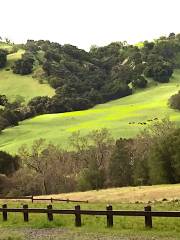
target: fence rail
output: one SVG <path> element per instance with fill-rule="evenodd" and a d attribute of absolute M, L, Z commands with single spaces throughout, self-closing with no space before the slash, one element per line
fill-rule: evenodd
<path fill-rule="evenodd" d="M 113 227 L 113 216 L 129 216 L 134 217 L 136 216 L 145 217 L 145 227 L 152 228 L 152 217 L 180 217 L 180 211 L 151 211 L 151 206 L 144 207 L 144 211 L 126 210 L 113 210 L 112 206 L 108 205 L 105 210 L 81 210 L 80 205 L 75 206 L 75 209 L 68 210 L 53 209 L 52 205 L 48 205 L 47 208 L 28 208 L 28 205 L 23 205 L 23 208 L 8 208 L 6 203 L 0 209 L 0 213 L 2 213 L 3 221 L 7 221 L 8 219 L 8 213 L 23 213 L 23 217 L 25 222 L 29 222 L 29 214 L 32 213 L 38 214 L 39 213 L 47 214 L 47 217 L 49 221 L 53 221 L 54 214 L 69 215 L 74 215 L 75 217 L 75 226 L 80 227 L 81 225 L 81 216 L 84 215 L 105 216 L 106 216 L 107 220 L 107 227 Z"/>
<path fill-rule="evenodd" d="M 34 201 L 50 201 L 51 203 L 54 202 L 65 202 L 70 203 L 68 202 L 81 203 L 88 203 L 88 200 L 78 200 L 66 199 L 50 198 L 38 198 L 33 196 L 21 197 L 8 197 L 0 196 L 0 200 L 31 200 L 33 204 Z"/>

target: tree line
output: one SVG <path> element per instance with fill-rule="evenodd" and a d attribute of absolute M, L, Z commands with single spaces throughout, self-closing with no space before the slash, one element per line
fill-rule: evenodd
<path fill-rule="evenodd" d="M 12 156 L 4 152 L 0 151 L 0 191 L 2 194 L 19 195 L 46 194 L 75 191 L 81 191 L 113 187 L 175 183 L 180 182 L 180 152 L 179 148 L 180 140 L 180 129 L 166 118 L 148 127 L 135 138 L 131 139 L 119 139 L 115 141 L 107 129 L 95 130 L 84 136 L 79 132 L 74 132 L 69 139 L 69 145 L 72 150 L 67 151 L 62 149 L 60 146 L 49 143 L 44 139 L 35 140 L 31 148 L 24 144 L 19 150 L 17 156 Z"/>

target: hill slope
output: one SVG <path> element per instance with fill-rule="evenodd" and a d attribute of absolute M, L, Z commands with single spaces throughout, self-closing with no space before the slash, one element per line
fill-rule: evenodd
<path fill-rule="evenodd" d="M 16 53 L 10 54 L 9 53 L 7 61 L 8 60 L 6 69 L 0 70 L 0 94 L 5 94 L 10 100 L 14 100 L 17 96 L 23 96 L 26 102 L 32 98 L 36 96 L 47 96 L 45 95 L 51 96 L 54 94 L 54 90 L 47 84 L 39 84 L 38 80 L 32 77 L 32 75 L 23 76 L 15 74 L 13 74 L 11 70 L 7 71 L 13 62 L 21 57 L 21 55 L 23 52 L 23 50 L 20 50 Z"/>
<path fill-rule="evenodd" d="M 88 133 L 92 129 L 106 128 L 110 129 L 111 133 L 115 138 L 124 137 L 133 137 L 142 129 L 149 124 L 148 120 L 156 118 L 161 119 L 168 116 L 173 120 L 180 122 L 180 112 L 170 109 L 167 105 L 168 98 L 180 89 L 180 71 L 175 71 L 170 83 L 166 84 L 159 84 L 138 92 L 130 96 L 125 97 L 118 100 L 112 101 L 105 104 L 98 105 L 91 109 L 85 111 L 81 111 L 58 114 L 52 114 L 42 115 L 20 123 L 20 125 L 16 127 L 4 130 L 0 137 L 0 149 L 12 152 L 16 152 L 19 147 L 23 144 L 31 144 L 35 139 L 44 138 L 57 144 L 67 147 L 67 141 L 72 132 L 79 130 L 84 134 Z M 137 124 L 142 122 L 146 122 L 146 125 Z M 134 122 L 134 124 L 129 124 L 130 122 Z"/>

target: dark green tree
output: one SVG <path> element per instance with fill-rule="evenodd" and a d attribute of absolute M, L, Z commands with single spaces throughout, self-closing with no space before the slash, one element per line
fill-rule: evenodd
<path fill-rule="evenodd" d="M 92 160 L 92 161 L 89 165 L 89 167 L 82 170 L 79 177 L 78 182 L 78 186 L 79 190 L 83 191 L 88 190 L 94 189 L 95 190 L 102 189 L 104 185 L 106 178 L 105 173 L 103 169 L 99 169 L 96 162 Z"/>
<path fill-rule="evenodd" d="M 5 106 L 8 102 L 8 100 L 6 96 L 7 95 L 0 95 L 0 104 L 1 106 Z"/>
<path fill-rule="evenodd" d="M 8 54 L 6 50 L 2 49 L 0 49 L 0 68 L 2 68 L 6 66 L 7 60 L 7 54 Z"/>
<path fill-rule="evenodd" d="M 18 156 L 13 157 L 13 156 L 3 151 L 0 151 L 0 174 L 3 174 L 10 175 L 16 171 L 17 171 L 20 166 L 20 160 Z"/>
<path fill-rule="evenodd" d="M 148 82 L 147 81 L 143 76 L 139 76 L 137 79 L 132 81 L 132 86 L 136 88 L 145 88 L 146 87 Z"/>
<path fill-rule="evenodd" d="M 34 57 L 32 53 L 26 52 L 28 53 L 23 54 L 21 59 L 17 60 L 12 67 L 13 73 L 24 75 L 26 75 L 32 73 L 33 69 Z"/>
<path fill-rule="evenodd" d="M 179 147 L 180 141 L 180 130 L 178 129 L 171 133 L 161 139 L 159 139 L 158 143 L 154 144 L 153 145 L 151 149 L 151 153 L 149 157 L 150 179 L 152 184 L 174 183 L 178 183 L 180 180 L 180 151 Z"/>
<path fill-rule="evenodd" d="M 132 176 L 132 172 L 133 172 L 131 159 L 130 157 L 129 144 L 131 141 L 132 140 L 120 139 L 116 141 L 116 144 L 115 149 L 111 157 L 109 168 L 109 176 L 112 186 L 118 187 L 123 186 L 127 186 L 132 185 L 133 181 Z"/>
<path fill-rule="evenodd" d="M 49 113 L 50 111 L 51 101 L 50 103 L 51 99 L 49 97 L 45 96 L 44 97 L 42 96 L 43 97 L 38 96 L 40 97 L 35 97 L 28 102 L 28 106 L 34 110 L 35 110 L 35 111 L 37 115 L 42 114 Z"/>

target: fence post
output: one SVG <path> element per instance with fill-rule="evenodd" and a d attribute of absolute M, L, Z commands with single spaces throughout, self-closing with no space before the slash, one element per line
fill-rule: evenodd
<path fill-rule="evenodd" d="M 52 210 L 52 205 L 48 205 L 47 208 L 49 210 L 47 214 L 48 219 L 49 221 L 53 221 L 53 214 L 51 210 Z"/>
<path fill-rule="evenodd" d="M 53 198 L 51 196 L 50 202 L 51 200 L 51 204 L 53 202 Z"/>
<path fill-rule="evenodd" d="M 147 212 L 145 216 L 145 227 L 152 228 L 152 221 L 151 210 L 151 206 L 146 206 L 144 209 L 145 212 Z"/>
<path fill-rule="evenodd" d="M 23 210 L 24 221 L 27 222 L 29 221 L 29 216 L 28 209 L 28 205 L 23 205 L 24 212 Z"/>
<path fill-rule="evenodd" d="M 3 204 L 2 206 L 3 210 L 3 221 L 7 221 L 7 209 L 6 211 L 7 207 L 7 204 Z"/>
<path fill-rule="evenodd" d="M 34 200 L 33 198 L 33 194 L 31 197 L 32 204 Z"/>
<path fill-rule="evenodd" d="M 77 227 L 81 227 L 81 218 L 80 209 L 80 205 L 76 205 L 78 206 L 75 206 L 75 226 Z"/>
<path fill-rule="evenodd" d="M 107 205 L 106 209 L 107 211 L 107 225 L 108 229 L 109 227 L 113 227 L 113 215 L 112 211 L 113 209 L 111 205 Z"/>

